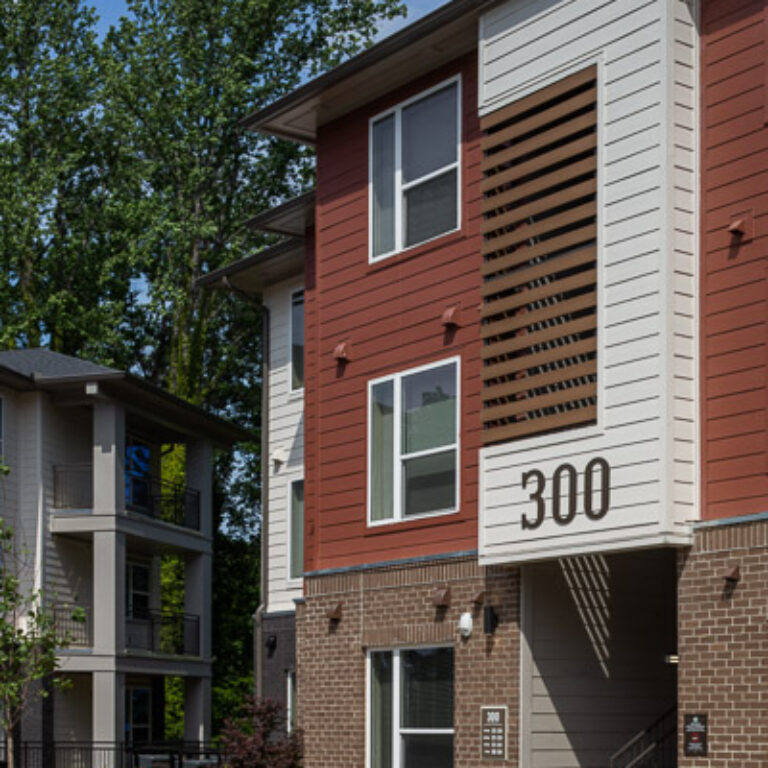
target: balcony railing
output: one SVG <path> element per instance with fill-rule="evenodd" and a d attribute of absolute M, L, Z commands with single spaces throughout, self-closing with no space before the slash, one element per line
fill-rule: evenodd
<path fill-rule="evenodd" d="M 92 647 L 92 616 L 90 606 L 79 606 L 71 604 L 55 604 L 53 608 L 54 625 L 57 639 L 64 645 L 68 647 Z"/>
<path fill-rule="evenodd" d="M 200 656 L 200 618 L 196 615 L 151 611 L 141 617 L 130 616 L 126 618 L 126 648 L 172 655 Z"/>
<path fill-rule="evenodd" d="M 129 510 L 147 515 L 153 518 L 196 530 L 200 528 L 200 496 L 198 491 L 179 484 L 164 481 L 154 476 L 143 476 L 128 474 L 126 478 L 126 505 Z"/>
<path fill-rule="evenodd" d="M 137 744 L 106 742 L 39 742 L 23 741 L 18 743 L 15 752 L 15 768 L 145 768 L 202 768 L 206 766 L 219 766 L 224 764 L 224 758 L 216 748 L 209 744 L 194 742 L 165 742 L 145 744 Z M 0 743 L 0 768 L 7 768 L 5 744 Z"/>
<path fill-rule="evenodd" d="M 200 492 L 180 484 L 171 483 L 154 476 L 127 473 L 125 480 L 125 497 L 127 509 L 166 522 L 196 530 L 200 529 Z M 54 509 L 93 509 L 93 469 L 90 463 L 54 465 Z"/>
<path fill-rule="evenodd" d="M 54 507 L 58 509 L 93 509 L 93 478 L 92 465 L 88 463 L 80 463 L 76 464 L 54 465 Z"/>

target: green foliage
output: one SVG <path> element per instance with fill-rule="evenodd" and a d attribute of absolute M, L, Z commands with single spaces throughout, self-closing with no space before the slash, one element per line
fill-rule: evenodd
<path fill-rule="evenodd" d="M 22 564 L 14 545 L 15 539 L 13 529 L 0 519 L 0 727 L 8 735 L 19 722 L 24 710 L 34 698 L 47 696 L 47 689 L 41 683 L 58 668 L 56 649 L 67 645 L 67 639 L 57 633 L 52 616 L 43 609 L 42 595 L 36 591 L 24 588 L 21 576 Z M 85 615 L 73 613 L 73 618 L 83 620 Z M 54 678 L 53 682 L 60 685 L 65 682 L 60 678 Z"/>

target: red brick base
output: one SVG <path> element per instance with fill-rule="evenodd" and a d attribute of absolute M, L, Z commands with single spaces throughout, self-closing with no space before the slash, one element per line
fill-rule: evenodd
<path fill-rule="evenodd" d="M 681 553 L 679 559 L 680 570 L 678 614 L 680 768 L 766 768 L 768 760 L 768 521 L 698 529 L 693 549 Z M 709 757 L 697 759 L 683 756 L 682 737 L 683 715 L 687 714 L 708 714 L 709 736 Z M 738 565 L 741 579 L 736 583 L 729 583 L 723 576 Z"/>
<path fill-rule="evenodd" d="M 297 632 L 298 718 L 305 737 L 305 768 L 360 768 L 365 765 L 365 649 L 452 643 L 455 650 L 455 765 L 467 768 L 483 765 L 480 754 L 480 706 L 485 705 L 507 705 L 509 714 L 508 760 L 503 766 L 518 765 L 519 629 L 519 573 L 515 569 L 479 568 L 474 558 L 417 564 L 306 578 L 306 602 L 297 608 Z M 485 602 L 496 609 L 500 622 L 493 637 L 483 635 L 482 606 L 472 602 L 480 592 L 485 592 Z M 462 641 L 458 631 L 459 616 L 468 610 L 474 614 L 474 630 L 470 638 Z M 437 588 L 451 588 L 451 603 L 447 609 L 436 608 L 432 599 Z M 340 602 L 342 606 L 339 623 L 330 621 L 326 613 Z"/>

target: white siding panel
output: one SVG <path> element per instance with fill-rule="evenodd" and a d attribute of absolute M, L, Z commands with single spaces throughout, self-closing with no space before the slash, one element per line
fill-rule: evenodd
<path fill-rule="evenodd" d="M 692 421 L 696 408 L 696 161 L 696 32 L 690 4 L 682 0 L 529 0 L 510 0 L 489 10 L 480 21 L 480 113 L 488 114 L 590 64 L 598 63 L 600 136 L 598 261 L 601 310 L 598 332 L 598 425 L 481 449 L 480 557 L 488 562 L 514 561 L 612 547 L 620 549 L 655 543 L 683 543 L 690 531 L 677 524 L 692 517 L 696 443 Z M 611 508 L 599 522 L 585 518 L 581 495 L 575 520 L 566 526 L 554 522 L 548 509 L 546 521 L 536 529 L 522 529 L 521 514 L 535 514 L 535 504 L 520 484 L 524 471 L 541 470 L 549 483 L 557 466 L 570 462 L 582 475 L 586 463 L 599 455 L 612 465 Z"/>
<path fill-rule="evenodd" d="M 303 478 L 304 466 L 304 406 L 303 393 L 290 391 L 290 351 L 291 335 L 290 320 L 291 294 L 304 286 L 299 282 L 291 281 L 268 288 L 264 296 L 264 303 L 270 314 L 270 360 L 268 413 L 269 447 L 264 462 L 264 471 L 269 473 L 268 530 L 268 579 L 267 612 L 294 610 L 293 599 L 302 596 L 301 581 L 293 581 L 288 579 L 290 486 L 293 481 Z M 276 464 L 273 458 L 277 450 L 287 459 L 281 464 Z"/>

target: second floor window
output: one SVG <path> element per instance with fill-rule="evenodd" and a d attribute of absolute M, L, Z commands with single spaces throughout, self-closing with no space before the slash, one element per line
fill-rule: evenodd
<path fill-rule="evenodd" d="M 397 374 L 371 383 L 369 394 L 369 516 L 371 523 L 402 520 L 422 515 L 452 512 L 458 508 L 458 360 L 454 359 Z"/>
<path fill-rule="evenodd" d="M 459 228 L 460 179 L 459 175 L 460 139 L 459 80 L 455 79 L 396 107 L 372 121 L 370 141 L 371 163 L 371 260 L 377 260 Z"/>
<path fill-rule="evenodd" d="M 304 480 L 299 480 L 291 483 L 290 504 L 290 538 L 289 561 L 289 579 L 299 579 L 303 576 L 304 566 Z"/>
<path fill-rule="evenodd" d="M 296 391 L 304 388 L 304 290 L 299 290 L 291 294 L 291 390 Z"/>

